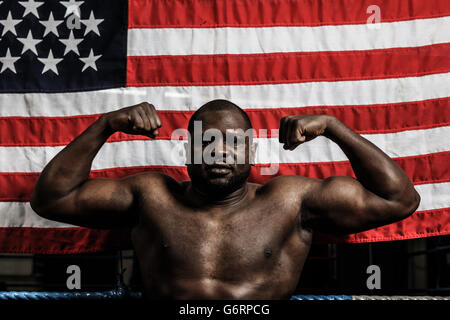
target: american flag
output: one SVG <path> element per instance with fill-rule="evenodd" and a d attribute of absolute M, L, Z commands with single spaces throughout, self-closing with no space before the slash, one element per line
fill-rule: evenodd
<path fill-rule="evenodd" d="M 186 127 L 190 114 L 207 101 L 220 98 L 232 101 L 247 110 L 256 130 L 268 129 L 269 134 L 256 137 L 258 145 L 256 160 L 249 181 L 263 183 L 274 177 L 262 174 L 261 170 L 270 166 L 277 153 L 279 165 L 276 175 L 291 174 L 322 178 L 332 175 L 354 175 L 345 154 L 332 142 L 321 137 L 301 146 L 293 152 L 283 151 L 271 129 L 277 129 L 282 115 L 321 113 L 333 115 L 381 148 L 403 168 L 414 183 L 423 200 L 415 214 L 400 222 L 349 236 L 316 238 L 328 241 L 364 242 L 394 240 L 450 234 L 450 0 L 343 0 L 339 1 L 317 0 L 157 0 L 13 1 L 3 0 L 0 6 L 0 252 L 45 253 L 68 253 L 100 251 L 129 245 L 127 232 L 116 230 L 95 230 L 50 221 L 37 216 L 29 205 L 30 194 L 40 171 L 53 157 L 103 113 L 144 101 L 154 103 L 164 124 L 157 140 L 119 133 L 113 135 L 102 148 L 93 163 L 91 176 L 117 178 L 143 171 L 162 171 L 179 180 L 188 180 L 183 157 L 174 157 L 172 151 L 184 142 L 170 138 L 174 129 Z"/>

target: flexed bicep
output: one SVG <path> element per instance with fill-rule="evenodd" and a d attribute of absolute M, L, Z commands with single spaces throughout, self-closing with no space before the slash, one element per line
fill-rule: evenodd
<path fill-rule="evenodd" d="M 369 229 L 404 219 L 413 213 L 419 205 L 420 197 L 406 173 L 386 154 L 371 142 L 358 134 L 334 117 L 326 115 L 297 115 L 282 118 L 280 122 L 280 143 L 284 144 L 284 149 L 293 150 L 301 144 L 311 140 L 321 135 L 331 140 L 338 145 L 348 158 L 357 179 L 345 176 L 333 176 L 324 180 L 316 180 L 312 184 L 312 191 L 306 196 L 302 213 L 302 220 L 304 225 L 315 229 L 336 233 L 351 233 Z"/>
<path fill-rule="evenodd" d="M 146 102 L 103 114 L 93 123 L 54 157 L 45 167 L 39 176 L 34 187 L 30 200 L 30 204 L 35 212 L 44 218 L 83 226 L 106 227 L 126 226 L 133 222 L 132 207 L 135 203 L 135 196 L 131 182 L 134 178 L 130 177 L 119 179 L 89 179 L 92 163 L 99 150 L 112 134 L 119 131 L 129 134 L 139 134 L 154 138 L 158 135 L 158 129 L 162 124 L 154 106 Z"/>
<path fill-rule="evenodd" d="M 39 208 L 39 214 L 44 217 L 61 222 L 87 227 L 98 228 L 106 228 L 129 227 L 136 223 L 137 219 L 136 202 L 136 197 L 133 191 L 133 176 L 121 179 L 110 179 L 102 178 L 90 179 L 64 196 L 53 202 L 48 206 L 44 208 Z"/>
<path fill-rule="evenodd" d="M 409 211 L 413 212 L 416 208 L 405 208 L 403 202 L 392 199 L 385 199 L 369 191 L 357 180 L 351 177 L 345 176 L 333 176 L 323 180 L 315 180 L 311 189 L 305 197 L 304 202 L 304 212 L 302 215 L 302 224 L 306 227 L 318 231 L 337 234 L 346 234 L 359 232 L 370 229 L 401 220 L 405 217 L 404 212 Z"/>

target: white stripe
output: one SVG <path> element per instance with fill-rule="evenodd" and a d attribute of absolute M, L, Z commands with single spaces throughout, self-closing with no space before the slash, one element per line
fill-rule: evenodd
<path fill-rule="evenodd" d="M 53 228 L 57 228 L 72 227 L 72 225 L 60 223 L 42 218 L 33 211 L 28 202 L 0 202 L 0 227 L 30 227 Z M 421 203 L 417 211 L 445 208 L 450 207 L 450 202 L 448 196 L 450 192 L 450 183 L 436 183 L 434 184 L 427 184 L 419 185 L 415 187 L 421 197 Z"/>
<path fill-rule="evenodd" d="M 416 191 L 418 192 L 421 197 L 421 201 L 417 211 L 436 209 L 450 207 L 450 182 L 446 182 L 444 183 L 424 184 L 415 186 Z"/>
<path fill-rule="evenodd" d="M 427 129 L 406 131 L 386 134 L 367 134 L 362 136 L 369 140 L 382 150 L 389 156 L 393 158 L 413 156 L 446 151 L 450 151 L 450 139 L 442 139 L 448 134 L 450 134 L 450 126 Z M 258 144 L 256 158 L 256 163 L 260 164 L 277 163 L 308 163 L 317 162 L 344 161 L 348 159 L 339 146 L 327 138 L 320 136 L 314 140 L 301 145 L 293 151 L 287 151 L 283 149 L 277 138 L 266 139 L 262 138 L 256 140 Z"/>
<path fill-rule="evenodd" d="M 31 227 L 54 228 L 61 228 L 74 227 L 73 225 L 61 223 L 43 218 L 39 216 L 35 213 L 31 207 L 29 202 L 0 202 L 0 227 Z"/>
<path fill-rule="evenodd" d="M 246 109 L 271 108 L 286 108 L 316 106 L 333 106 L 382 104 L 443 98 L 450 96 L 450 72 L 425 76 L 370 80 L 325 82 L 314 82 L 289 84 L 218 86 L 196 86 L 123 88 L 84 92 L 52 93 L 0 94 L 0 116 L 68 116 L 103 113 L 146 101 L 153 103 L 158 110 L 194 110 L 210 100 L 217 99 L 227 99 Z"/>
<path fill-rule="evenodd" d="M 389 48 L 422 46 L 450 42 L 450 17 L 434 18 L 380 23 L 377 28 L 370 28 L 368 24 L 304 27 L 274 27 L 240 28 L 233 27 L 217 28 L 146 28 L 128 29 L 128 56 L 137 56 L 178 55 L 206 54 L 251 54 L 277 52 L 326 51 L 367 50 Z"/>
<path fill-rule="evenodd" d="M 100 169 L 120 167 L 157 165 L 166 166 L 183 166 L 185 161 L 182 155 L 184 150 L 183 141 L 171 140 L 136 140 L 107 143 L 102 147 L 93 162 L 92 169 Z M 405 157 L 446 151 L 450 151 L 450 139 L 443 138 L 450 136 L 450 125 L 436 128 L 381 134 L 362 135 L 379 147 L 391 157 Z M 256 163 L 301 163 L 339 161 L 347 160 L 346 156 L 335 143 L 325 137 L 319 137 L 314 140 L 304 144 L 293 151 L 284 151 L 276 138 L 258 138 L 254 140 L 258 144 L 256 158 Z M 64 146 L 56 147 L 0 147 L 0 172 L 40 172 L 43 168 Z"/>

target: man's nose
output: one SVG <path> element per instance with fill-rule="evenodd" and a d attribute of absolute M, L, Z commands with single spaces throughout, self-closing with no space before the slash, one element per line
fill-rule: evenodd
<path fill-rule="evenodd" d="M 219 140 L 221 141 L 217 141 L 217 144 L 213 151 L 212 157 L 213 156 L 223 160 L 224 162 L 228 157 L 232 157 L 234 154 L 234 149 L 230 146 L 226 144 L 223 140 Z"/>

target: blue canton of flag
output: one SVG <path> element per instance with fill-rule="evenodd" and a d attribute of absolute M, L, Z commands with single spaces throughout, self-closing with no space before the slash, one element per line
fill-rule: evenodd
<path fill-rule="evenodd" d="M 6 1 L 0 1 L 0 92 L 54 92 L 101 89 L 124 86 L 126 79 L 126 45 L 127 23 L 127 2 L 119 0 L 108 0 L 105 7 L 105 1 L 53 1 L 37 1 L 33 0 L 19 1 Z"/>

